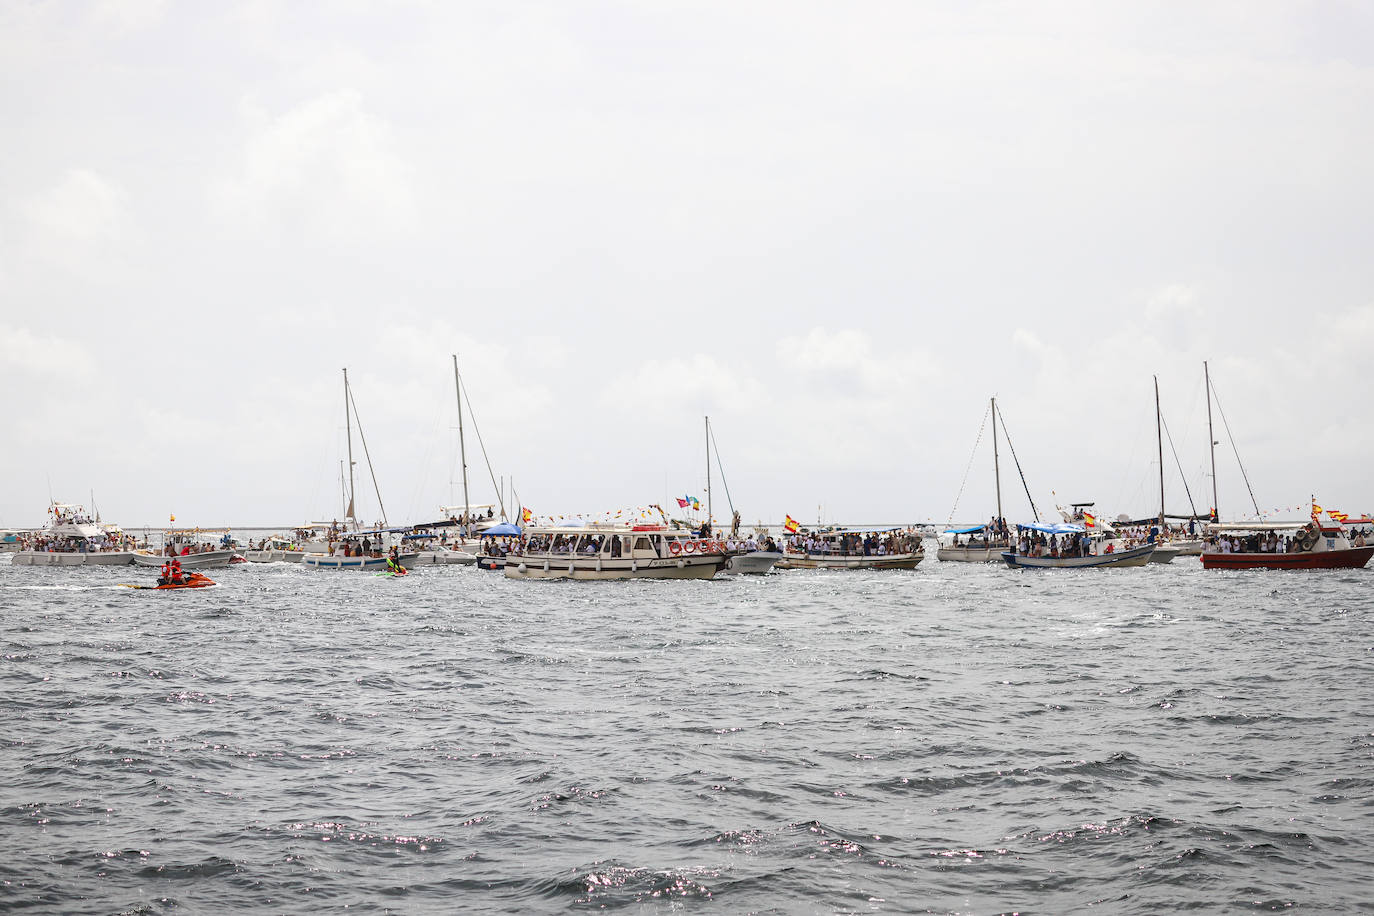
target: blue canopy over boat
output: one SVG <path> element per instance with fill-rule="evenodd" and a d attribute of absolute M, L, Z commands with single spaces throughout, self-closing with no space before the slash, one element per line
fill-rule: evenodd
<path fill-rule="evenodd" d="M 945 529 L 944 533 L 951 534 L 965 534 L 985 531 L 986 526 L 983 525 L 954 529 Z"/>
<path fill-rule="evenodd" d="M 480 536 L 519 536 L 521 533 L 521 528 L 513 523 L 501 523 L 480 532 Z"/>
<path fill-rule="evenodd" d="M 1087 530 L 1084 526 L 1071 524 L 1055 524 L 1028 523 L 1017 525 L 1018 529 L 1028 529 L 1050 534 L 1064 534 L 1083 533 Z"/>

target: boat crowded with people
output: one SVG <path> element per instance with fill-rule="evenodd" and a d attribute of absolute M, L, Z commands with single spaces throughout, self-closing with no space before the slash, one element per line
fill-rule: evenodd
<path fill-rule="evenodd" d="M 505 577 L 516 579 L 567 579 L 590 580 L 653 579 L 711 579 L 724 567 L 728 559 L 724 544 L 719 540 L 699 537 L 697 533 L 687 529 L 675 529 L 665 524 L 622 524 L 590 522 L 579 526 L 527 527 L 502 560 Z"/>
<path fill-rule="evenodd" d="M 925 556 L 921 535 L 909 528 L 894 526 L 883 528 L 839 528 L 808 532 L 799 531 L 786 538 L 783 547 L 783 558 L 776 563 L 778 569 L 842 569 L 846 570 L 869 569 L 875 570 L 914 569 Z"/>
<path fill-rule="evenodd" d="M 228 545 L 230 539 L 226 530 L 218 543 L 205 537 L 212 532 L 196 528 L 183 529 L 168 529 L 163 533 L 162 547 L 158 549 L 146 548 L 135 551 L 131 561 L 136 565 L 146 567 L 160 567 L 168 557 L 177 557 L 185 569 L 223 568 L 230 565 L 237 555 L 236 549 Z"/>
<path fill-rule="evenodd" d="M 1207 569 L 1358 569 L 1367 565 L 1374 553 L 1374 543 L 1368 543 L 1363 531 L 1350 529 L 1337 518 L 1320 519 L 1323 509 L 1314 505 L 1310 521 L 1306 523 L 1227 523 L 1210 526 L 1212 532 L 1201 555 L 1202 566 Z"/>
<path fill-rule="evenodd" d="M 48 508 L 48 527 L 19 538 L 19 548 L 13 553 L 12 564 L 22 566 L 110 566 L 131 564 L 133 557 L 132 538 L 115 528 L 104 526 L 82 506 L 75 504 L 51 503 Z"/>
<path fill-rule="evenodd" d="M 1017 525 L 1017 539 L 1014 548 L 1002 553 L 1002 558 L 1009 567 L 1034 568 L 1101 568 L 1143 566 L 1149 563 L 1156 545 L 1150 543 L 1118 550 L 1114 544 L 1095 537 L 1079 524 L 1051 524 L 1029 523 Z"/>

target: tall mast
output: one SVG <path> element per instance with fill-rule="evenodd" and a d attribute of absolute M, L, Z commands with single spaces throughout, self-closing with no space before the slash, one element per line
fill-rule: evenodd
<path fill-rule="evenodd" d="M 706 445 L 706 492 L 708 499 L 708 524 L 712 518 L 712 510 L 711 477 L 710 468 L 711 464 L 710 455 L 710 431 L 709 416 L 705 416 Z"/>
<path fill-rule="evenodd" d="M 1159 516 L 1161 529 L 1163 528 L 1165 512 L 1164 475 L 1162 453 L 1162 423 L 1157 375 L 1154 378 L 1155 397 L 1156 401 L 1157 429 L 1158 455 L 1159 459 L 1160 497 L 1160 509 Z"/>
<path fill-rule="evenodd" d="M 470 520 L 465 516 L 470 516 L 470 504 L 462 416 L 462 399 L 456 354 L 453 357 L 455 384 L 455 389 L 458 406 L 458 427 L 460 439 L 460 459 L 462 470 L 464 505 L 463 515 L 465 524 Z"/>
<path fill-rule="evenodd" d="M 351 432 L 350 393 L 346 367 L 343 372 L 345 391 L 345 409 L 348 469 L 348 501 L 346 519 L 355 519 L 354 529 L 356 529 L 356 520 L 354 476 L 354 462 L 351 449 Z"/>
<path fill-rule="evenodd" d="M 999 520 L 1003 518 L 1000 487 L 1000 461 L 998 451 L 997 428 L 997 410 L 995 396 L 991 400 L 992 424 L 992 432 L 994 452 L 994 465 L 996 486 L 997 508 L 997 516 Z"/>
<path fill-rule="evenodd" d="M 1210 379 L 1207 361 L 1204 361 L 1204 374 L 1206 391 L 1209 439 L 1209 448 L 1213 489 L 1212 514 L 1215 521 L 1220 521 L 1219 510 L 1217 502 L 1217 481 L 1215 465 L 1215 454 L 1214 447 L 1216 443 L 1214 436 L 1212 422 L 1212 405 Z"/>

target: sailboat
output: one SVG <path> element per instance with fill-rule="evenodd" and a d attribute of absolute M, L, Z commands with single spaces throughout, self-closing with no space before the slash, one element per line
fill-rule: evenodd
<path fill-rule="evenodd" d="M 343 530 L 332 530 L 326 552 L 305 554 L 300 561 L 303 566 L 321 569 L 363 569 L 386 571 L 390 558 L 386 548 L 397 546 L 397 561 L 404 566 L 412 564 L 417 556 L 414 552 L 400 553 L 394 532 L 387 526 L 385 509 L 350 386 L 346 367 L 343 371 L 347 453 L 347 464 Z M 365 529 L 356 518 L 355 465 L 352 449 L 352 429 L 354 420 L 358 421 L 359 435 L 382 517 L 380 526 Z"/>
<path fill-rule="evenodd" d="M 434 565 L 472 565 L 478 562 L 478 554 L 467 549 L 466 538 L 470 535 L 479 535 L 482 527 L 495 524 L 494 520 L 483 518 L 480 513 L 474 514 L 474 509 L 491 509 L 488 505 L 474 507 L 470 500 L 463 420 L 463 404 L 464 394 L 455 353 L 452 358 L 458 421 L 459 447 L 463 500 L 462 506 L 440 506 L 440 512 L 446 517 L 446 521 L 416 527 L 416 531 L 406 537 L 422 545 L 416 563 Z M 436 530 L 456 527 L 459 532 L 457 544 L 447 543 L 448 537 L 435 535 Z"/>
<path fill-rule="evenodd" d="M 767 545 L 771 544 L 771 538 L 766 538 L 764 548 L 750 549 L 746 546 L 727 551 L 728 558 L 722 572 L 753 575 L 767 575 L 784 555 L 780 549 L 767 549 Z M 734 507 L 719 459 L 719 452 L 714 439 L 709 416 L 705 420 L 707 494 L 707 518 L 712 518 L 711 456 L 714 449 L 718 469 L 732 513 L 731 542 L 738 543 L 741 515 Z"/>
<path fill-rule="evenodd" d="M 989 524 L 955 528 L 948 528 L 942 533 L 950 539 L 941 539 L 937 554 L 940 561 L 966 562 L 990 562 L 1001 561 L 1002 552 L 1010 548 L 1009 532 L 1003 516 L 1000 480 L 1000 460 L 997 431 L 1000 418 L 1000 412 L 994 396 L 990 401 L 989 409 L 992 421 L 992 434 L 997 514 Z M 1038 513 L 1027 491 L 1033 513 L 1038 522 Z"/>
<path fill-rule="evenodd" d="M 1210 538 L 1200 558 L 1205 569 L 1357 569 L 1365 567 L 1374 555 L 1374 545 L 1366 545 L 1361 535 L 1352 535 L 1334 509 L 1327 513 L 1329 521 L 1324 523 L 1319 517 L 1325 511 L 1312 500 L 1309 522 L 1264 522 L 1243 466 L 1241 472 L 1249 490 L 1257 522 L 1221 524 L 1217 507 L 1214 447 L 1217 443 L 1211 434 L 1211 407 L 1214 394 L 1207 365 L 1204 361 L 1208 401 L 1209 434 L 1213 475 L 1213 522 L 1209 527 Z"/>

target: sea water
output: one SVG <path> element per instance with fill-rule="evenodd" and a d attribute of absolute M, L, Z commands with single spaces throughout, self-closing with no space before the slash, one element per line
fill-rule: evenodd
<path fill-rule="evenodd" d="M 702 582 L 517 582 L 469 567 L 422 568 L 401 579 L 280 564 L 212 570 L 218 588 L 170 593 L 122 588 L 117 583 L 150 583 L 155 569 L 0 569 L 0 910 L 54 913 L 274 912 L 554 912 L 596 910 L 792 913 L 961 912 L 1370 911 L 1374 893 L 1374 571 L 1215 572 L 1190 559 L 1136 569 L 1032 572 L 930 559 L 913 572 L 796 571 Z"/>

